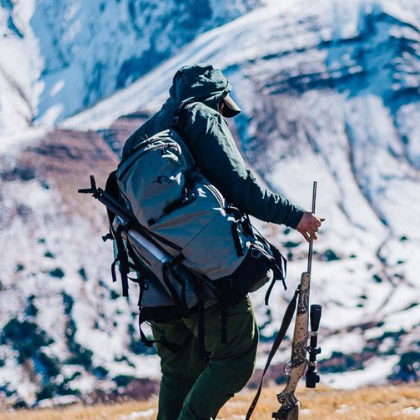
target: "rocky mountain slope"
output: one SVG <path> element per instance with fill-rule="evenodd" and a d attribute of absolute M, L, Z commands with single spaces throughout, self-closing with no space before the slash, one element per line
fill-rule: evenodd
<path fill-rule="evenodd" d="M 51 0 L 3 0 L 0 4 L 0 30 L 2 37 L 0 53 L 3 58 L 0 64 L 0 131 L 9 131 L 35 123 L 51 124 L 66 117 L 129 84 L 172 55 L 202 32 L 221 25 L 258 6 L 259 0 L 237 0 L 226 3 L 219 0 L 179 1 L 171 0 L 105 0 L 98 2 L 88 2 L 77 0 L 58 2 Z"/>
<path fill-rule="evenodd" d="M 3 396 L 30 401 L 58 394 L 121 391 L 123 386 L 144 377 L 156 377 L 158 368 L 156 356 L 141 354 L 135 330 L 135 296 L 129 305 L 118 296 L 119 288 L 109 283 L 110 246 L 101 243 L 100 234 L 106 226 L 98 205 L 74 192 L 87 184 L 89 172 L 103 182 L 105 174 L 115 165 L 123 139 L 165 99 L 173 73 L 184 63 L 209 62 L 222 69 L 234 87 L 233 95 L 244 110 L 233 126 L 247 159 L 273 189 L 309 208 L 312 180 L 319 181 L 318 213 L 328 218 L 315 248 L 312 300 L 324 304 L 321 335 L 323 381 L 344 388 L 387 379 L 418 379 L 420 351 L 419 261 L 420 241 L 419 197 L 420 191 L 419 102 L 420 1 L 324 1 L 317 5 L 304 1 L 273 2 L 227 24 L 203 34 L 172 57 L 128 87 L 62 123 L 60 129 L 52 132 L 43 127 L 0 138 L 2 254 L 0 376 Z M 258 225 L 289 255 L 289 291 L 284 294 L 279 286 L 271 298 L 270 310 L 263 305 L 263 291 L 253 296 L 261 331 L 261 353 L 265 352 L 301 272 L 306 269 L 306 246 L 297 233 L 279 227 Z M 289 351 L 285 345 L 275 361 L 272 377 L 278 379 Z"/>

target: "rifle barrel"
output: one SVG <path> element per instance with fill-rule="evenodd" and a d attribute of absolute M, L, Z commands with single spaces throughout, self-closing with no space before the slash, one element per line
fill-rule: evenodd
<path fill-rule="evenodd" d="M 118 202 L 114 199 L 111 195 L 104 191 L 101 191 L 101 194 L 96 198 L 102 203 L 110 210 L 115 214 L 122 218 L 125 222 L 131 223 L 133 222 L 133 218 L 131 214 Z"/>
<path fill-rule="evenodd" d="M 311 241 L 309 245 L 308 263 L 308 267 L 307 271 L 310 275 L 312 266 L 313 246 L 313 241 Z M 316 180 L 315 182 L 314 180 L 313 187 L 312 206 L 312 214 L 315 214 L 316 204 L 317 184 Z"/>

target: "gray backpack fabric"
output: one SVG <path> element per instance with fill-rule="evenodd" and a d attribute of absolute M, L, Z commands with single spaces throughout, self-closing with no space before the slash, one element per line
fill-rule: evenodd
<path fill-rule="evenodd" d="M 208 304 L 218 298 L 218 292 L 228 294 L 228 289 L 221 283 L 230 279 L 247 257 L 259 268 L 258 272 L 248 274 L 251 278 L 243 280 L 243 284 L 248 283 L 243 294 L 256 289 L 270 279 L 269 270 L 275 261 L 269 245 L 254 233 L 247 217 L 242 215 L 237 209 L 227 205 L 223 196 L 194 166 L 194 161 L 185 144 L 175 130 L 165 130 L 140 143 L 120 165 L 116 174 L 119 191 L 127 207 L 137 220 L 157 240 L 163 258 L 157 258 L 150 253 L 150 242 L 146 246 L 136 232 L 129 232 L 125 239 L 129 242 L 135 254 L 146 264 L 155 277 L 145 278 L 146 286 L 143 292 L 141 307 L 157 307 L 177 304 L 188 310 L 197 305 L 200 297 Z M 197 291 L 197 278 L 201 285 L 201 291 Z M 118 228 L 118 217 L 114 223 L 114 230 Z"/>
<path fill-rule="evenodd" d="M 199 312 L 199 351 L 202 358 L 207 358 L 204 343 L 204 308 L 216 302 L 221 302 L 221 342 L 227 342 L 227 326 L 226 305 L 234 303 L 250 292 L 256 290 L 271 279 L 271 283 L 266 295 L 266 305 L 272 288 L 277 280 L 282 280 L 285 289 L 286 261 L 279 251 L 253 228 L 248 216 L 226 202 L 220 191 L 205 178 L 194 164 L 194 159 L 176 129 L 168 129 L 142 141 L 121 161 L 118 169 L 110 174 L 105 190 L 96 187 L 93 176 L 90 188 L 78 192 L 90 193 L 107 207 L 111 233 L 103 237 L 114 240 L 115 259 L 112 265 L 113 280 L 116 281 L 115 265 L 119 265 L 123 288 L 123 295 L 128 297 L 128 279 L 136 281 L 140 287 L 139 305 L 140 309 L 139 325 L 143 344 L 150 347 L 154 341 L 147 339 L 140 325 L 145 321 L 164 322 Z M 160 343 L 175 351 L 177 346 L 161 337 Z"/>

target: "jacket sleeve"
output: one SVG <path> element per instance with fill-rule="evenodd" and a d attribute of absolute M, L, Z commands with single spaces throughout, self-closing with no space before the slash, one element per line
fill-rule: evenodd
<path fill-rule="evenodd" d="M 199 112 L 191 112 L 186 121 L 184 128 L 184 136 L 198 167 L 206 178 L 220 190 L 226 199 L 241 210 L 261 220 L 278 224 L 283 224 L 292 228 L 296 228 L 304 212 L 303 209 L 291 203 L 283 197 L 271 191 L 260 184 L 252 172 L 247 167 L 236 145 L 226 122 L 220 114 L 215 112 L 209 113 Z"/>

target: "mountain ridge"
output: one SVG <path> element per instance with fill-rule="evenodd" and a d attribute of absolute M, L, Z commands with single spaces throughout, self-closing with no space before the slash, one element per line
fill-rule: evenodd
<path fill-rule="evenodd" d="M 134 296 L 130 306 L 118 297 L 119 288 L 107 282 L 111 250 L 99 240 L 106 226 L 103 210 L 89 199 L 76 195 L 76 189 L 87 186 L 89 173 L 94 173 L 102 186 L 107 172 L 115 166 L 125 137 L 153 113 L 165 97 L 175 70 L 183 64 L 205 60 L 222 69 L 233 85 L 233 95 L 244 111 L 233 123 L 244 155 L 271 188 L 309 209 L 313 177 L 319 182 L 318 212 L 327 219 L 315 245 L 312 300 L 325 305 L 320 334 L 322 343 L 321 367 L 326 384 L 354 387 L 367 383 L 401 379 L 417 379 L 420 336 L 418 278 L 419 264 L 416 258 L 420 247 L 418 140 L 420 133 L 416 126 L 420 105 L 415 99 L 419 64 L 418 13 L 412 2 L 403 1 L 397 6 L 391 1 L 323 2 L 321 8 L 306 1 L 278 4 L 273 3 L 203 35 L 129 87 L 63 123 L 56 132 L 36 127 L 33 141 L 9 141 L 2 147 L 1 202 L 0 223 L 5 232 L 1 239 L 5 262 L 0 278 L 2 294 L 0 377 L 6 385 L 0 391 L 9 398 L 34 402 L 37 398 L 72 392 L 88 393 L 95 388 L 109 393 L 121 384 L 121 375 L 128 381 L 143 376 L 158 377 L 157 356 L 144 354 L 136 342 Z M 284 294 L 279 286 L 272 294 L 270 309 L 263 306 L 263 291 L 252 295 L 259 322 L 261 335 L 260 356 L 266 352 L 293 289 L 306 267 L 307 246 L 297 233 L 285 228 L 256 222 L 259 228 L 283 249 L 289 258 L 289 290 Z M 23 364 L 19 362 L 25 350 L 16 339 L 24 329 L 40 339 Z M 282 378 L 282 364 L 289 356 L 289 340 L 274 359 L 273 379 Z M 256 367 L 261 368 L 265 360 L 261 356 Z M 234 38 L 240 50 L 227 41 Z"/>
<path fill-rule="evenodd" d="M 107 0 L 97 3 L 74 0 L 63 3 L 47 0 L 5 0 L 0 6 L 0 30 L 3 36 L 0 51 L 6 59 L 0 65 L 0 132 L 10 131 L 36 124 L 52 126 L 58 121 L 95 102 L 130 83 L 176 52 L 183 45 L 191 41 L 200 33 L 223 24 L 259 6 L 259 0 L 237 0 L 224 4 L 219 0 L 197 0 L 193 8 L 190 1 L 178 2 L 171 0 Z"/>

